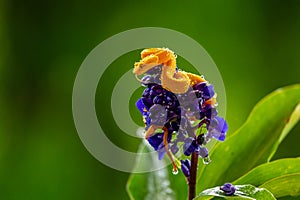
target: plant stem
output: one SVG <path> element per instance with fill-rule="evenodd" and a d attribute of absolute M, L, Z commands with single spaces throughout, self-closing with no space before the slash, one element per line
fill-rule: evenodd
<path fill-rule="evenodd" d="M 191 156 L 191 162 L 190 175 L 188 183 L 189 190 L 188 191 L 188 199 L 191 200 L 196 197 L 196 180 L 197 176 L 198 160 L 198 154 L 194 152 L 193 152 Z"/>

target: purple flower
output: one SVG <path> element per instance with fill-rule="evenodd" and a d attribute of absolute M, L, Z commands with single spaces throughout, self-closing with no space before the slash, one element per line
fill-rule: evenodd
<path fill-rule="evenodd" d="M 209 84 L 211 85 L 208 85 L 202 89 L 202 95 L 203 99 L 207 100 L 213 97 L 214 95 L 215 94 L 213 85 Z"/>
<path fill-rule="evenodd" d="M 225 183 L 224 185 L 220 187 L 220 191 L 221 190 L 226 194 L 224 195 L 230 196 L 234 195 L 234 194 L 236 190 L 236 188 L 230 183 Z"/>
<path fill-rule="evenodd" d="M 160 146 L 157 151 L 158 153 L 158 159 L 161 160 L 162 160 L 166 152 L 166 149 L 165 149 L 163 144 L 161 144 L 161 148 Z"/>
<path fill-rule="evenodd" d="M 182 94 L 175 94 L 162 87 L 159 79 L 161 71 L 161 66 L 157 66 L 147 73 L 142 79 L 142 84 L 146 87 L 140 99 L 136 102 L 136 106 L 141 113 L 143 117 L 145 125 L 145 130 L 149 130 L 150 126 L 154 125 L 165 131 L 157 133 L 155 132 L 149 134 L 148 142 L 158 153 L 159 160 L 163 158 L 167 151 L 174 155 L 181 151 L 185 156 L 189 156 L 194 152 L 204 159 L 209 159 L 209 152 L 205 146 L 210 139 L 214 138 L 224 142 L 228 128 L 226 121 L 223 118 L 219 117 L 216 107 L 209 100 L 215 97 L 214 87 L 206 82 L 202 82 L 190 87 L 186 93 Z M 190 177 L 190 161 L 188 160 L 181 160 L 181 169 L 186 177 Z M 168 146 L 165 146 L 163 138 L 166 134 Z M 200 127 L 200 135 L 198 132 Z"/>
<path fill-rule="evenodd" d="M 142 97 L 141 100 L 147 110 L 149 110 L 153 104 L 151 99 L 150 98 Z"/>
<path fill-rule="evenodd" d="M 212 119 L 217 116 L 218 113 L 217 112 L 216 108 L 215 108 L 211 105 L 206 105 L 204 106 L 203 106 L 200 113 L 200 117 L 201 119 L 205 117 L 210 120 L 211 119 Z"/>
<path fill-rule="evenodd" d="M 190 160 L 186 159 L 187 160 L 180 160 L 181 164 L 181 169 L 183 173 L 186 177 L 189 177 L 190 176 L 190 172 L 191 164 Z"/>
<path fill-rule="evenodd" d="M 208 86 L 207 82 L 201 82 L 193 86 L 193 89 L 196 90 L 196 91 L 198 98 L 200 97 L 204 99 L 205 100 L 207 100 L 213 97 L 214 95 L 215 94 L 213 85 L 209 84 Z"/>
<path fill-rule="evenodd" d="M 143 116 L 146 127 L 147 130 L 148 128 L 149 127 L 151 123 L 151 119 L 149 115 L 149 112 L 145 111 L 144 113 L 143 111 Z"/>
<path fill-rule="evenodd" d="M 141 113 L 143 114 L 145 106 L 141 98 L 136 102 L 136 106 Z"/>
<path fill-rule="evenodd" d="M 198 153 L 202 158 L 207 158 L 208 156 L 208 152 L 207 148 L 203 147 L 200 147 Z"/>
<path fill-rule="evenodd" d="M 212 137 L 217 139 L 221 141 L 224 141 L 226 136 L 226 132 L 228 131 L 228 126 L 226 122 L 223 118 L 217 116 L 212 120 L 211 121 L 208 128 L 208 137 Z"/>
<path fill-rule="evenodd" d="M 154 124 L 159 126 L 163 126 L 166 121 L 167 115 L 166 111 L 165 111 L 164 107 L 158 104 L 154 104 L 149 110 L 149 116 L 151 120 L 151 124 Z"/>
<path fill-rule="evenodd" d="M 199 146 L 196 142 L 196 140 L 194 140 L 191 138 L 187 138 L 184 143 L 183 147 L 184 155 L 189 156 L 194 152 L 197 151 L 199 151 Z"/>
<path fill-rule="evenodd" d="M 179 146 L 178 148 L 177 143 L 173 144 L 170 148 L 171 152 L 175 155 L 179 150 Z"/>
<path fill-rule="evenodd" d="M 163 145 L 163 133 L 156 133 L 156 134 L 148 138 L 148 141 L 149 143 L 154 149 L 155 150 L 157 151 L 161 145 L 162 143 Z"/>

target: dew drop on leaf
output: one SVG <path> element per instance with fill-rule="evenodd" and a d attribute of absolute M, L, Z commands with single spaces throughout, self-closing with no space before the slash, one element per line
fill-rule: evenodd
<path fill-rule="evenodd" d="M 172 172 L 172 174 L 177 175 L 178 174 L 178 170 L 176 169 L 177 170 L 173 169 Z"/>
<path fill-rule="evenodd" d="M 203 163 L 207 165 L 207 163 L 208 165 L 211 161 L 209 157 L 205 157 L 204 159 L 203 157 Z"/>

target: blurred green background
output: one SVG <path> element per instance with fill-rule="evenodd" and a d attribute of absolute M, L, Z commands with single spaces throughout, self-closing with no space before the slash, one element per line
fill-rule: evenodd
<path fill-rule="evenodd" d="M 122 31 L 133 28 L 151 26 L 170 28 L 183 33 L 198 41 L 207 51 L 215 61 L 223 77 L 227 94 L 227 118 L 230 128 L 229 135 L 241 125 L 257 101 L 270 92 L 279 87 L 300 82 L 300 2 L 295 0 L 251 1 L 218 1 L 214 0 L 180 1 L 90 1 L 76 0 L 72 1 L 0 0 L 0 103 L 1 107 L 0 122 L 0 199 L 128 199 L 125 189 L 125 185 L 129 174 L 108 168 L 92 157 L 85 148 L 78 137 L 72 118 L 72 88 L 77 71 L 85 57 L 94 47 L 107 38 Z M 135 151 L 140 140 L 130 138 L 122 133 L 114 123 L 109 109 L 111 88 L 122 72 L 127 71 L 138 58 L 138 50 L 117 60 L 106 74 L 99 86 L 96 97 L 97 109 L 100 123 L 105 126 L 112 141 L 123 148 Z M 298 124 L 280 146 L 275 158 L 300 156 L 299 144 L 300 136 L 300 124 Z M 119 66 L 118 70 L 113 66 Z"/>

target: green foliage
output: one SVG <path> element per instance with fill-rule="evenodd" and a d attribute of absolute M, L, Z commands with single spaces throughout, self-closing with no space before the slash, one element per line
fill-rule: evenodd
<path fill-rule="evenodd" d="M 204 191 L 198 196 L 212 195 L 227 198 L 238 198 L 274 199 L 270 192 L 272 192 L 276 198 L 287 196 L 295 196 L 300 195 L 300 158 L 283 159 L 271 162 L 269 162 L 276 151 L 280 143 L 299 120 L 300 116 L 300 84 L 276 90 L 264 98 L 256 105 L 245 123 L 223 143 L 219 143 L 211 150 L 210 155 L 212 162 L 208 165 L 199 164 L 197 187 L 198 191 Z M 128 184 L 128 190 L 132 199 L 143 199 L 148 193 L 138 186 L 149 184 L 148 180 L 155 172 L 141 175 L 132 174 Z M 235 180 L 234 184 L 250 184 L 255 186 L 245 185 L 236 186 L 241 193 L 239 197 L 224 197 L 220 192 L 218 187 L 207 189 L 208 188 L 223 184 Z M 184 187 L 187 187 L 184 178 L 177 176 L 176 184 L 170 183 L 167 188 L 169 191 L 173 190 L 176 199 L 184 199 L 188 195 L 177 192 Z M 164 199 L 160 195 L 160 191 L 156 189 L 156 199 Z M 142 162 L 150 165 L 149 160 L 139 160 L 137 166 Z M 254 186 L 261 188 L 259 189 L 255 188 Z M 164 173 L 169 174 L 166 170 Z M 200 199 L 207 199 L 202 197 Z"/>
<path fill-rule="evenodd" d="M 269 181 L 261 185 L 260 187 L 266 188 L 271 191 L 273 192 L 273 193 L 276 197 L 293 196 L 299 196 L 300 194 L 300 173 L 294 173 L 292 174 L 291 174 L 280 176 Z"/>
<path fill-rule="evenodd" d="M 269 163 L 266 163 L 255 168 L 248 173 L 238 179 L 238 180 L 234 181 L 235 184 L 243 184 L 250 183 L 257 186 L 268 189 L 270 191 L 277 197 L 292 196 L 298 196 L 300 193 L 300 158 L 288 158 L 274 161 Z"/>
<path fill-rule="evenodd" d="M 289 158 L 285 159 L 282 159 L 267 163 L 261 165 L 255 168 L 248 173 L 233 182 L 235 184 L 242 184 L 251 183 L 252 185 L 259 186 L 276 178 L 279 177 L 288 175 L 298 173 L 300 172 L 300 158 Z"/>

